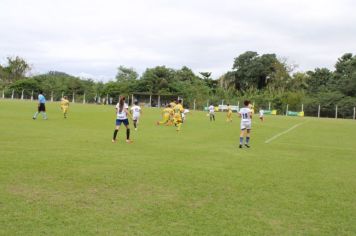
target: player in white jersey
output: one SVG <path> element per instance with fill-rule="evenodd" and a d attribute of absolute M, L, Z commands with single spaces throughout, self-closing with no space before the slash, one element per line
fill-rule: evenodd
<path fill-rule="evenodd" d="M 181 115 L 182 115 L 182 123 L 184 123 L 186 115 L 186 114 L 190 112 L 189 109 L 184 109 L 184 110 Z"/>
<path fill-rule="evenodd" d="M 125 103 L 125 97 L 121 96 L 119 102 L 116 106 L 116 124 L 114 132 L 112 141 L 113 143 L 116 142 L 116 137 L 122 122 L 125 125 L 126 129 L 126 141 L 127 143 L 131 143 L 132 142 L 130 139 L 130 131 L 128 118 L 130 115 L 128 111 L 128 105 L 129 104 Z"/>
<path fill-rule="evenodd" d="M 210 121 L 215 121 L 215 107 L 211 104 L 208 108 L 209 113 Z"/>
<path fill-rule="evenodd" d="M 249 107 L 250 102 L 246 100 L 244 103 L 245 107 L 241 108 L 238 114 L 241 118 L 241 124 L 240 141 L 239 148 L 242 148 L 243 146 L 243 141 L 244 137 L 246 137 L 245 144 L 245 146 L 249 148 L 250 147 L 249 145 L 251 129 L 252 117 L 252 111 Z"/>
<path fill-rule="evenodd" d="M 259 114 L 259 118 L 261 121 L 262 123 L 264 120 L 264 110 L 261 108 L 260 107 Z"/>
<path fill-rule="evenodd" d="M 130 112 L 132 116 L 134 127 L 136 132 L 137 130 L 137 126 L 139 122 L 139 120 L 141 113 L 142 113 L 141 108 L 142 107 L 138 106 L 138 102 L 136 100 L 134 103 L 134 106 L 131 107 Z"/>

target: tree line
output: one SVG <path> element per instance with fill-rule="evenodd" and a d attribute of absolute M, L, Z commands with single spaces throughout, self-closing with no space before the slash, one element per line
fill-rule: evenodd
<path fill-rule="evenodd" d="M 53 71 L 44 74 L 28 76 L 31 69 L 30 64 L 21 57 L 8 57 L 6 63 L 0 66 L 0 88 L 9 95 L 13 89 L 17 95 L 24 91 L 26 97 L 30 96 L 31 91 L 37 92 L 42 90 L 48 95 L 53 93 L 55 100 L 59 100 L 62 94 L 70 95 L 74 93 L 79 100 L 85 94 L 87 101 L 93 101 L 96 96 L 108 96 L 116 98 L 120 95 L 128 96 L 133 93 L 140 93 L 170 95 L 177 95 L 184 98 L 184 102 L 187 107 L 192 107 L 194 100 L 198 108 L 206 107 L 207 102 L 218 105 L 223 99 L 225 103 L 235 104 L 245 99 L 253 100 L 256 105 L 266 108 L 268 103 L 280 112 L 284 112 L 287 103 L 290 110 L 300 111 L 300 104 L 304 104 L 305 115 L 316 115 L 318 105 L 322 106 L 321 116 L 333 117 L 336 104 L 337 104 L 340 117 L 351 117 L 353 108 L 356 104 L 356 56 L 351 53 L 346 53 L 336 60 L 334 69 L 320 68 L 304 72 L 294 72 L 296 65 L 289 65 L 285 59 L 278 58 L 276 54 L 264 54 L 260 55 L 256 52 L 248 51 L 236 57 L 232 63 L 232 69 L 216 79 L 211 78 L 211 72 L 202 72 L 195 74 L 187 65 L 179 69 L 174 69 L 163 66 L 158 66 L 146 69 L 141 76 L 133 69 L 122 65 L 118 67 L 115 79 L 105 83 L 91 79 L 85 79 L 73 76 L 63 72 Z"/>

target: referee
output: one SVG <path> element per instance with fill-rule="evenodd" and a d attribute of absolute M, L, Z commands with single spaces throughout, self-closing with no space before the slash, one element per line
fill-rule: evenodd
<path fill-rule="evenodd" d="M 38 111 L 34 114 L 33 119 L 34 120 L 36 119 L 38 114 L 41 113 L 42 113 L 42 115 L 43 119 L 47 120 L 49 118 L 47 118 L 45 105 L 46 101 L 45 96 L 44 96 L 42 91 L 40 91 L 38 97 Z"/>

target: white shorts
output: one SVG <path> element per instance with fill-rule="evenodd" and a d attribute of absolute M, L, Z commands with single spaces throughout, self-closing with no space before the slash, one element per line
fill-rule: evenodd
<path fill-rule="evenodd" d="M 251 121 L 242 121 L 241 124 L 241 130 L 246 130 L 244 129 L 250 130 L 251 128 Z"/>
<path fill-rule="evenodd" d="M 133 120 L 136 121 L 138 121 L 140 116 L 133 116 Z"/>

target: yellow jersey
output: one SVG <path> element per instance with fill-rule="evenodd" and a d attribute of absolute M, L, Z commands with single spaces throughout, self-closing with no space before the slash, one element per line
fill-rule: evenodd
<path fill-rule="evenodd" d="M 69 101 L 66 99 L 62 99 L 60 104 L 62 108 L 63 107 L 68 107 L 69 105 Z"/>
<path fill-rule="evenodd" d="M 174 108 L 173 110 L 174 110 L 175 115 L 176 115 L 179 116 L 177 115 L 181 116 L 181 115 L 184 111 L 184 109 L 182 105 L 181 104 L 177 104 Z"/>
<path fill-rule="evenodd" d="M 175 102 L 170 102 L 172 103 L 169 103 L 170 106 L 173 110 L 174 108 L 177 104 Z"/>
<path fill-rule="evenodd" d="M 173 109 L 171 108 L 165 108 L 163 111 L 164 114 L 167 115 L 171 115 L 173 113 Z"/>

